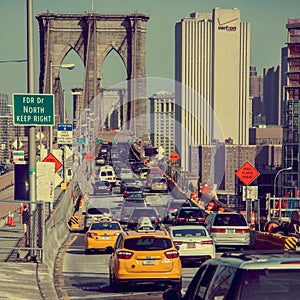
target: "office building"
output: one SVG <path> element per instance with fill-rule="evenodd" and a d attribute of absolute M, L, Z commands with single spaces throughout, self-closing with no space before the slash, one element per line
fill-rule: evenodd
<path fill-rule="evenodd" d="M 250 66 L 250 84 L 249 89 L 250 95 L 250 99 L 252 103 L 252 126 L 257 126 L 266 124 L 265 121 L 265 116 L 262 114 L 264 113 L 263 108 L 263 77 L 258 75 L 257 71 L 255 66 Z"/>
<path fill-rule="evenodd" d="M 288 19 L 288 23 L 286 24 L 287 32 L 287 49 L 282 50 L 283 55 L 282 60 L 283 67 L 286 71 L 286 77 L 284 80 L 282 103 L 283 103 L 283 168 L 292 167 L 294 170 L 287 172 L 283 172 L 283 193 L 292 192 L 292 196 L 298 194 L 299 186 L 299 176 L 300 172 L 299 157 L 300 153 L 299 140 L 299 111 L 300 89 L 300 29 L 300 19 Z"/>
<path fill-rule="evenodd" d="M 150 102 L 150 137 L 153 147 L 162 147 L 164 151 L 164 156 L 168 158 L 175 150 L 175 94 L 164 91 L 160 91 L 149 98 Z"/>
<path fill-rule="evenodd" d="M 264 114 L 266 118 L 266 125 L 281 125 L 281 70 L 280 66 L 276 66 L 264 69 L 263 84 L 263 108 Z"/>
<path fill-rule="evenodd" d="M 250 51 L 250 24 L 240 21 L 240 10 L 236 8 L 230 9 L 215 8 L 211 13 L 196 12 L 178 22 L 175 29 L 175 80 L 180 83 L 175 88 L 176 96 L 176 148 L 181 157 L 180 163 L 183 170 L 191 171 L 191 164 L 197 163 L 189 158 L 190 146 L 201 145 L 210 145 L 215 141 L 223 142 L 227 139 L 232 139 L 234 145 L 248 145 L 250 121 L 249 85 Z"/>
<path fill-rule="evenodd" d="M 10 163 L 13 159 L 13 150 L 24 150 L 24 154 L 28 156 L 28 132 L 27 127 L 21 126 L 14 126 L 13 123 L 12 106 L 9 102 L 8 95 L 0 92 L 0 162 Z"/>

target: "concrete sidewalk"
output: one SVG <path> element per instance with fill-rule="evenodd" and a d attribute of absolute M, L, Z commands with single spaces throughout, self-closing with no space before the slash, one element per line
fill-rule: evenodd
<path fill-rule="evenodd" d="M 9 263 L 4 263 L 0 262 L 0 290 L 1 292 L 0 299 L 19 300 L 37 300 L 46 299 L 53 300 L 58 299 L 53 280 L 52 276 L 50 276 L 48 271 L 46 265 L 32 262 Z"/>

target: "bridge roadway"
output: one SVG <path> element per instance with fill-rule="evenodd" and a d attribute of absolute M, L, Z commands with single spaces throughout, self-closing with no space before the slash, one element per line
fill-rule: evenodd
<path fill-rule="evenodd" d="M 54 283 L 53 275 L 49 273 L 47 266 L 38 262 L 29 261 L 27 262 L 6 262 L 2 260 L 0 262 L 0 299 L 29 300 L 27 299 L 37 300 L 45 299 L 54 300 L 58 299 Z M 4 175 L 0 176 L 0 200 L 9 200 L 13 199 L 12 190 L 2 189 L 13 183 L 13 171 Z M 7 217 L 8 210 L 14 210 L 19 207 L 19 203 L 6 203 L 0 202 L 0 220 L 3 222 Z M 8 254 L 3 252 L 11 251 L 4 248 L 4 246 L 9 245 L 9 239 L 5 240 L 4 232 L 1 232 L 1 246 L 0 257 L 7 255 Z M 21 239 L 22 233 L 22 225 L 20 221 L 16 219 L 15 225 L 13 232 L 17 235 L 19 234 Z M 4 226 L 5 223 L 1 225 Z"/>

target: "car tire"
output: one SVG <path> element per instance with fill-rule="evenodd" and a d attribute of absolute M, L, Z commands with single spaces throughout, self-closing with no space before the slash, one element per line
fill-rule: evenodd
<path fill-rule="evenodd" d="M 116 292 L 121 292 L 123 287 L 122 288 L 122 284 L 117 281 L 114 275 L 110 273 L 109 278 L 110 285 L 112 289 L 113 292 L 118 293 Z"/>

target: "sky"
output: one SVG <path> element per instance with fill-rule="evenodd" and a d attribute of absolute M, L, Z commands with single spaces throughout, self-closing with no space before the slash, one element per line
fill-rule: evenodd
<path fill-rule="evenodd" d="M 174 80 L 174 40 L 175 23 L 188 16 L 193 12 L 212 12 L 213 8 L 217 7 L 226 9 L 235 7 L 241 10 L 241 21 L 250 23 L 251 31 L 250 62 L 251 66 L 256 66 L 259 75 L 262 75 L 264 68 L 280 65 L 281 48 L 285 46 L 287 35 L 286 24 L 288 19 L 300 18 L 300 0 L 294 0 L 152 0 L 32 0 L 33 6 L 33 16 L 49 11 L 55 13 L 78 13 L 93 12 L 108 14 L 121 13 L 128 14 L 136 12 L 148 15 L 150 18 L 147 24 L 146 47 L 146 71 L 147 77 L 158 77 Z M 0 93 L 8 94 L 10 101 L 13 93 L 27 93 L 27 63 L 21 61 L 27 59 L 27 10 L 26 6 L 27 0 L 0 0 L 1 5 L 0 32 L 1 45 L 0 50 Z M 117 55 L 111 54 L 105 61 L 101 71 L 103 78 L 102 84 L 107 87 L 125 80 L 125 69 Z M 82 86 L 83 70 L 82 64 L 77 56 L 70 54 L 62 63 L 73 63 L 77 66 L 73 71 L 61 70 L 61 78 L 64 90 L 68 91 L 72 88 Z M 34 16 L 33 24 L 34 28 L 35 88 L 38 94 L 39 66 L 39 30 L 37 21 Z M 22 62 L 13 62 L 17 60 Z"/>

